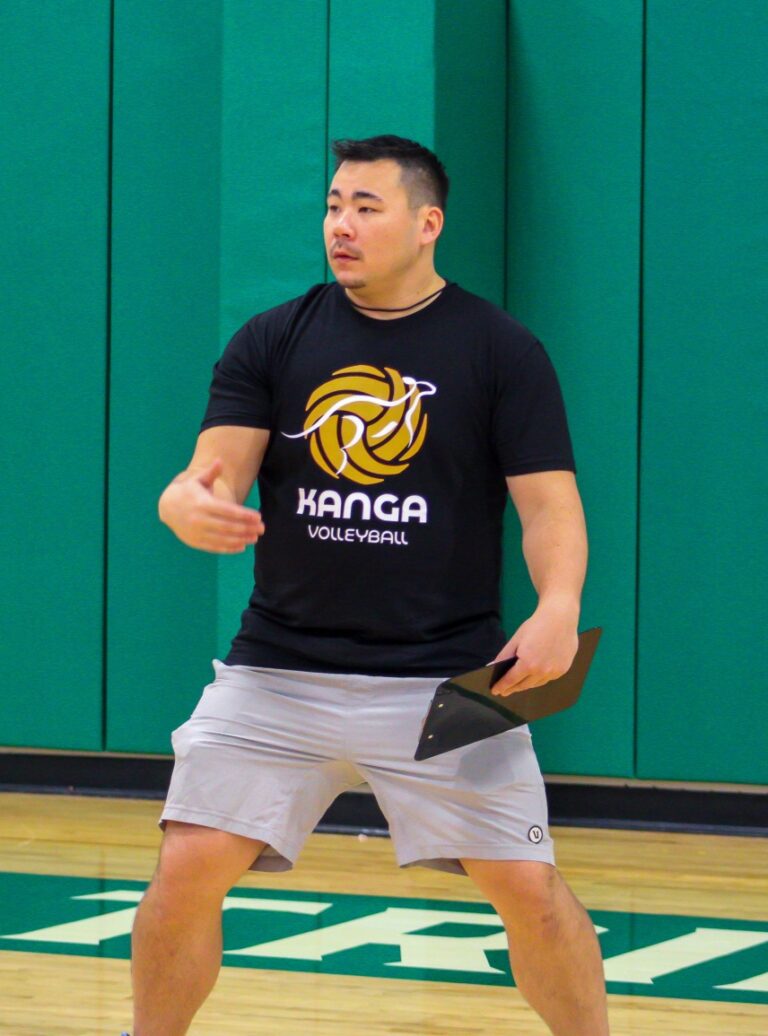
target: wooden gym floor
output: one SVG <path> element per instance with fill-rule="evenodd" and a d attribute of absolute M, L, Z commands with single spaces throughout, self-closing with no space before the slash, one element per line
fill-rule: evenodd
<path fill-rule="evenodd" d="M 742 961 L 752 960 L 752 972 L 734 1001 L 657 994 L 650 983 L 638 988 L 644 995 L 609 994 L 612 1036 L 765 1036 L 768 1031 L 768 974 L 753 976 L 768 941 L 768 841 L 757 838 L 572 828 L 554 828 L 559 867 L 585 906 L 599 916 L 662 915 L 674 926 L 676 918 L 731 919 L 755 944 L 765 930 L 765 945 L 743 951 Z M 328 972 L 251 967 L 224 966 L 215 991 L 192 1025 L 191 1036 L 472 1036 L 477 1034 L 545 1036 L 546 1030 L 514 988 L 467 980 L 433 981 Z M 0 795 L 0 880 L 17 883 L 7 887 L 42 889 L 52 876 L 132 882 L 147 882 L 153 870 L 160 836 L 156 826 L 159 802 L 10 793 Z M 130 1025 L 129 962 L 122 958 L 69 954 L 66 946 L 41 952 L 15 950 L 7 932 L 30 932 L 40 920 L 19 929 L 18 919 L 0 940 L 0 1034 L 7 1036 L 116 1036 Z M 481 903 L 469 880 L 418 868 L 397 870 L 388 839 L 314 834 L 295 870 L 286 874 L 248 875 L 237 888 L 293 895 L 394 897 L 400 906 L 407 900 Z M 23 896 L 16 894 L 1 908 L 24 912 Z M 735 983 L 733 970 L 709 981 L 714 987 Z M 685 950 L 673 948 L 681 963 L 691 965 Z M 658 941 L 676 937 L 670 928 Z"/>

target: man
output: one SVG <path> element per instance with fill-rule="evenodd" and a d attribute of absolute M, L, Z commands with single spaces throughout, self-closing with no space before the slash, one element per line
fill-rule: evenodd
<path fill-rule="evenodd" d="M 606 1036 L 608 1029 L 600 953 L 592 924 L 554 867 L 543 786 L 527 730 L 521 728 L 417 764 L 413 758 L 422 720 L 437 683 L 451 674 L 516 654 L 518 662 L 496 687 L 502 696 L 542 684 L 568 670 L 576 650 L 580 595 L 586 566 L 586 534 L 563 406 L 554 372 L 539 341 L 497 307 L 446 282 L 434 269 L 434 249 L 443 225 L 448 178 L 432 152 L 400 137 L 335 142 L 337 166 L 329 192 L 323 235 L 335 282 L 253 318 L 233 337 L 215 368 L 208 407 L 191 464 L 161 494 L 159 515 L 185 545 L 216 553 L 238 553 L 257 541 L 255 587 L 232 647 L 188 722 L 173 733 L 176 764 L 162 820 L 165 832 L 157 871 L 138 911 L 134 932 L 135 1036 L 181 1036 L 213 986 L 221 963 L 221 900 L 246 869 L 285 870 L 336 794 L 367 779 L 386 815 L 400 865 L 419 863 L 468 874 L 506 924 L 515 983 L 556 1036 Z M 522 520 L 524 556 L 540 600 L 534 613 L 507 642 L 499 623 L 500 538 L 507 489 Z M 262 512 L 243 504 L 258 476 Z"/>

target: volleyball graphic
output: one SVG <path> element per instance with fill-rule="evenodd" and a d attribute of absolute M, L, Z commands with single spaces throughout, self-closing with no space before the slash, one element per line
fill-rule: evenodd
<path fill-rule="evenodd" d="M 380 483 L 390 476 L 402 473 L 421 448 L 426 437 L 428 418 L 422 407 L 422 398 L 436 394 L 436 387 L 430 383 L 406 376 L 389 367 L 382 369 L 362 364 L 342 368 L 334 372 L 331 378 L 312 392 L 306 404 L 306 415 L 303 431 L 295 434 L 282 433 L 289 439 L 305 437 L 309 442 L 311 455 L 320 468 L 336 479 L 342 477 L 363 485 Z"/>

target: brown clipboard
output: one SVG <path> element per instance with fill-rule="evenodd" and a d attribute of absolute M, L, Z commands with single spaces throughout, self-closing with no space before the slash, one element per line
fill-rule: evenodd
<path fill-rule="evenodd" d="M 503 697 L 491 694 L 491 687 L 515 664 L 516 658 L 488 665 L 448 679 L 438 686 L 426 717 L 414 758 L 420 761 L 487 738 L 571 707 L 578 700 L 603 629 L 596 627 L 580 633 L 577 653 L 569 670 L 562 676 L 543 685 Z"/>

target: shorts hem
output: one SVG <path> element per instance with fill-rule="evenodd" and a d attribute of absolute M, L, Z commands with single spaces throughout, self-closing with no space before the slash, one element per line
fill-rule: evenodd
<path fill-rule="evenodd" d="M 422 866 L 464 875 L 467 873 L 459 861 L 463 858 L 497 861 L 524 861 L 541 862 L 555 866 L 554 851 L 552 846 L 523 845 L 507 846 L 480 844 L 456 844 L 425 847 L 396 854 L 398 866 L 402 868 L 414 866 Z"/>
<path fill-rule="evenodd" d="M 165 821 L 173 820 L 212 828 L 267 843 L 266 847 L 252 865 L 250 870 L 275 871 L 286 871 L 292 869 L 298 857 L 301 847 L 289 842 L 280 834 L 266 827 L 249 824 L 235 818 L 187 807 L 167 806 L 163 810 L 159 824 L 162 830 Z"/>

